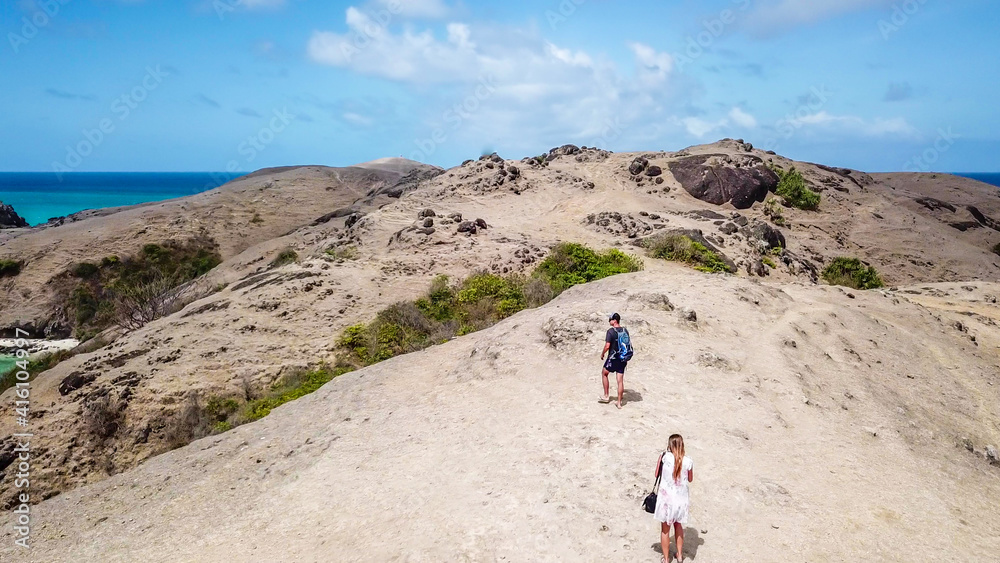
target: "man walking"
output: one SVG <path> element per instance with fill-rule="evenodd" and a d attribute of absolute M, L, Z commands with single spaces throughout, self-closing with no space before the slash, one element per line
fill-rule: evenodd
<path fill-rule="evenodd" d="M 616 407 L 621 410 L 624 390 L 624 372 L 628 362 L 632 357 L 633 351 L 628 331 L 619 324 L 621 319 L 619 313 L 615 313 L 609 317 L 610 327 L 606 334 L 605 344 L 601 354 L 602 361 L 607 356 L 602 372 L 603 394 L 600 402 L 606 404 L 610 402 L 608 373 L 615 373 L 617 377 L 617 383 L 618 393 Z"/>

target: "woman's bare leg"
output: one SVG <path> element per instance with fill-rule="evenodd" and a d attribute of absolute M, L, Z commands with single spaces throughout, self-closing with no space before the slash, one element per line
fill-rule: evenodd
<path fill-rule="evenodd" d="M 683 551 L 684 532 L 683 525 L 679 522 L 674 524 L 675 534 L 676 547 L 677 551 L 677 560 L 683 562 Z"/>
<path fill-rule="evenodd" d="M 670 524 L 666 523 L 661 523 L 661 548 L 663 555 L 664 560 L 669 562 L 670 560 L 669 554 L 670 544 Z"/>

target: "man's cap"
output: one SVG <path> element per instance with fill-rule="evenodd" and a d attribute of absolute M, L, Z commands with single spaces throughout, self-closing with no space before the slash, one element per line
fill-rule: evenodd
<path fill-rule="evenodd" d="M 618 312 L 614 313 L 609 317 L 609 321 L 619 321 L 620 323 L 621 318 Z"/>

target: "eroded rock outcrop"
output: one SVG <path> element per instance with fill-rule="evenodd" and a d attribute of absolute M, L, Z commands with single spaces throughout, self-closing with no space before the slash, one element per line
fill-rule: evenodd
<path fill-rule="evenodd" d="M 774 191 L 777 187 L 779 180 L 778 176 L 768 168 L 760 158 L 751 155 L 735 156 L 720 154 L 688 156 L 670 164 L 669 168 L 674 177 L 689 194 L 703 201 L 718 205 L 730 202 L 738 209 L 748 209 L 756 202 L 762 202 L 770 191 Z"/>
<path fill-rule="evenodd" d="M 12 206 L 0 202 L 0 229 L 5 228 L 21 228 L 29 226 L 26 220 L 19 216 L 13 208 Z"/>

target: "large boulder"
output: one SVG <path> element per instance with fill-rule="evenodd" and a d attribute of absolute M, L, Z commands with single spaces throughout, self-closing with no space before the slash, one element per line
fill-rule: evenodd
<path fill-rule="evenodd" d="M 768 193 L 776 189 L 779 181 L 778 177 L 760 158 L 750 155 L 731 156 L 722 154 L 686 156 L 670 164 L 669 168 L 674 177 L 688 193 L 700 200 L 718 205 L 729 202 L 738 209 L 750 208 L 754 203 L 764 201 Z"/>
<path fill-rule="evenodd" d="M 763 251 L 769 251 L 776 248 L 784 248 L 787 246 L 785 237 L 779 230 L 762 221 L 755 220 L 750 225 L 742 229 L 744 235 L 751 241 L 757 241 Z"/>
<path fill-rule="evenodd" d="M 21 228 L 29 226 L 26 220 L 24 219 L 16 213 L 12 206 L 4 204 L 0 201 L 0 228 Z"/>

